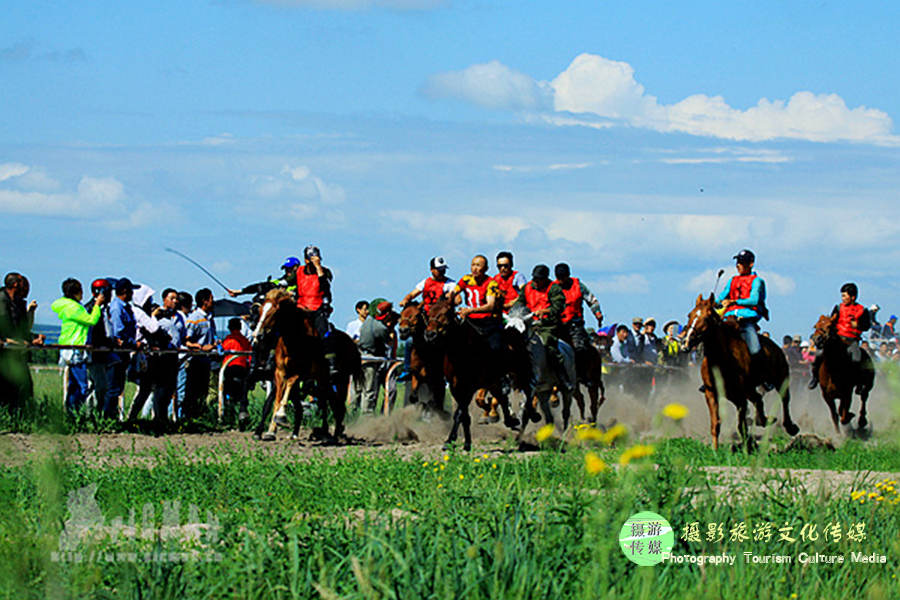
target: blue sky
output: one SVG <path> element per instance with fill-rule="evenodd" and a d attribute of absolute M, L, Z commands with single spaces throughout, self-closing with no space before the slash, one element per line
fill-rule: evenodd
<path fill-rule="evenodd" d="M 773 333 L 804 333 L 836 300 L 843 281 L 858 281 L 863 303 L 879 302 L 887 313 L 900 311 L 895 264 L 900 260 L 900 152 L 897 32 L 900 8 L 896 3 L 731 2 L 641 3 L 400 0 L 224 1 L 210 2 L 11 2 L 0 25 L 0 232 L 5 242 L 1 269 L 25 272 L 40 305 L 39 322 L 53 323 L 49 307 L 66 276 L 127 275 L 158 289 L 168 286 L 191 290 L 210 284 L 197 269 L 162 250 L 169 245 L 193 256 L 234 287 L 274 274 L 283 258 L 314 242 L 335 274 L 336 323 L 349 321 L 356 299 L 383 296 L 398 300 L 425 274 L 428 257 L 446 255 L 455 278 L 466 272 L 471 255 L 513 249 L 518 268 L 566 260 L 599 296 L 609 323 L 636 315 L 683 319 L 697 293 L 711 289 L 715 272 L 741 247 L 753 248 L 769 285 Z"/>

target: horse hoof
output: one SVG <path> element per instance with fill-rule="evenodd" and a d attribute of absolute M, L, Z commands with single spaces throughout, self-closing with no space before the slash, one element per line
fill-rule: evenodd
<path fill-rule="evenodd" d="M 784 425 L 785 431 L 791 436 L 796 436 L 799 431 L 799 427 L 794 423 L 792 422 Z"/>
<path fill-rule="evenodd" d="M 559 397 L 555 394 L 550 397 L 550 405 L 553 407 L 558 407 L 560 403 Z"/>
<path fill-rule="evenodd" d="M 326 439 L 330 436 L 327 430 L 322 428 L 315 428 L 311 430 L 310 439 L 316 441 L 321 441 Z"/>
<path fill-rule="evenodd" d="M 469 452 L 470 450 L 471 452 L 471 444 L 464 444 L 463 447 L 463 451 Z"/>
<path fill-rule="evenodd" d="M 518 430 L 521 424 L 518 418 L 512 416 L 508 417 L 510 418 L 505 419 L 504 424 L 508 428 L 512 430 Z"/>
<path fill-rule="evenodd" d="M 861 416 L 858 421 L 858 429 L 862 430 L 866 428 L 868 424 L 867 418 L 863 416 Z"/>
<path fill-rule="evenodd" d="M 281 427 L 285 428 L 289 428 L 290 424 L 286 416 L 280 415 L 275 415 L 274 420 L 275 424 Z"/>
<path fill-rule="evenodd" d="M 262 441 L 274 441 L 276 440 L 276 436 L 274 433 L 270 432 L 264 432 L 259 439 Z"/>
<path fill-rule="evenodd" d="M 493 414 L 488 417 L 488 422 L 491 423 L 498 423 L 500 420 L 500 416 L 497 414 Z"/>
<path fill-rule="evenodd" d="M 851 412 L 847 412 L 841 419 L 841 423 L 842 425 L 846 425 L 850 423 L 850 421 L 854 418 L 855 414 Z"/>

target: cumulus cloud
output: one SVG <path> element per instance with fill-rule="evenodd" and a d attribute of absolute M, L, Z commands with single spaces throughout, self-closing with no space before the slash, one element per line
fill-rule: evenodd
<path fill-rule="evenodd" d="M 293 7 L 308 8 L 322 10 L 337 10 L 352 11 L 379 8 L 406 11 L 418 11 L 435 9 L 449 3 L 449 0 L 255 0 L 257 3 Z"/>
<path fill-rule="evenodd" d="M 473 65 L 463 70 L 440 73 L 431 76 L 423 87 L 422 92 L 427 96 L 434 98 L 451 98 L 465 101 L 492 109 L 535 110 L 545 107 L 549 98 L 546 87 L 529 76 L 510 68 L 496 60 L 489 63 Z"/>
<path fill-rule="evenodd" d="M 818 142 L 851 141 L 896 145 L 900 143 L 900 137 L 892 134 L 893 122 L 884 111 L 863 106 L 850 108 L 839 95 L 798 91 L 786 100 L 761 99 L 753 106 L 745 110 L 730 107 L 723 97 L 694 94 L 674 104 L 662 104 L 637 81 L 634 70 L 628 63 L 586 53 L 577 56 L 565 70 L 549 82 L 535 80 L 496 61 L 472 66 L 466 69 L 432 76 L 424 88 L 430 97 L 457 99 L 492 108 L 534 111 L 527 118 L 561 126 L 583 126 L 603 128 L 616 124 L 645 128 L 663 132 L 676 132 L 742 141 L 760 141 L 778 139 L 798 139 Z M 544 110 L 548 100 L 552 111 Z M 743 162 L 765 162 L 749 159 Z"/>
<path fill-rule="evenodd" d="M 164 213 L 172 213 L 169 206 L 154 206 L 144 203 L 136 203 L 127 196 L 123 183 L 112 177 L 82 176 L 73 190 L 50 191 L 61 187 L 56 181 L 45 174 L 42 169 L 16 163 L 6 163 L 0 166 L 0 182 L 5 183 L 0 189 L 0 213 L 54 217 L 96 222 L 112 228 L 133 228 L 140 227 L 159 221 Z"/>

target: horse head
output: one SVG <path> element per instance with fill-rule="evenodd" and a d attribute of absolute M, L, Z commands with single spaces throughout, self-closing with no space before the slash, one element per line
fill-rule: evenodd
<path fill-rule="evenodd" d="M 720 317 L 716 310 L 716 302 L 714 297 L 711 293 L 708 299 L 704 299 L 702 294 L 697 297 L 694 309 L 688 314 L 685 337 L 683 346 L 686 351 L 694 348 L 702 339 L 705 333 L 713 326 L 721 322 Z"/>
<path fill-rule="evenodd" d="M 262 332 L 270 330 L 275 327 L 277 313 L 283 308 L 290 306 L 294 306 L 294 301 L 291 295 L 286 291 L 278 288 L 270 290 L 266 295 L 260 308 L 260 314 L 258 322 L 253 334 L 253 339 L 254 343 Z"/>
<path fill-rule="evenodd" d="M 418 302 L 409 302 L 400 313 L 398 325 L 398 332 L 400 339 L 406 340 L 411 336 L 419 325 L 424 314 L 422 307 Z"/>
<path fill-rule="evenodd" d="M 426 340 L 430 343 L 435 341 L 449 329 L 456 321 L 456 317 L 455 306 L 450 298 L 443 296 L 436 302 L 431 307 L 429 311 L 424 335 Z"/>
<path fill-rule="evenodd" d="M 835 335 L 836 331 L 837 315 L 830 316 L 820 315 L 814 327 L 812 338 L 813 342 L 817 347 L 821 347 L 827 339 Z"/>

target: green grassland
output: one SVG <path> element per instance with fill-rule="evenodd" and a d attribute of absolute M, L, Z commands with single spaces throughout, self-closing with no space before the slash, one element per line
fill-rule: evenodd
<path fill-rule="evenodd" d="M 703 441 L 681 436 L 560 443 L 551 437 L 538 452 L 518 453 L 511 444 L 444 453 L 434 448 L 349 448 L 337 454 L 314 448 L 304 454 L 280 454 L 263 445 L 213 445 L 198 449 L 122 450 L 116 461 L 90 460 L 64 450 L 35 453 L 22 462 L 0 468 L 0 596 L 11 598 L 706 598 L 900 598 L 900 484 L 865 480 L 866 471 L 900 472 L 900 445 L 894 433 L 885 431 L 868 440 L 848 440 L 836 449 L 787 449 L 785 437 L 763 438 L 757 453 L 733 452 L 727 444 L 715 452 Z M 164 524 L 164 503 L 177 502 L 180 522 L 217 523 L 216 531 L 192 541 L 134 534 L 82 543 L 82 561 L 54 560 L 64 525 L 74 519 L 70 495 L 91 485 L 103 522 L 145 523 L 149 531 Z M 648 509 L 668 519 L 676 533 L 675 555 L 734 554 L 735 565 L 662 564 L 642 568 L 625 559 L 617 537 L 628 516 Z M 117 426 L 88 420 L 68 422 L 59 408 L 58 376 L 36 376 L 37 402 L 31 420 L 6 423 L 28 433 L 102 431 Z M 787 471 L 766 474 L 770 468 L 854 470 L 861 473 L 813 490 Z M 745 564 L 742 553 L 793 556 L 791 564 Z M 800 564 L 800 553 L 846 556 L 844 564 Z M 886 565 L 851 562 L 851 551 L 888 556 Z M 652 448 L 651 456 L 628 461 L 622 457 L 637 441 Z M 198 551 L 197 560 L 155 560 L 161 552 Z M 715 466 L 743 468 L 740 482 L 705 469 Z M 699 524 L 700 541 L 685 541 L 681 536 L 692 523 Z M 775 529 L 772 538 L 754 539 L 753 532 L 764 523 Z M 825 528 L 837 524 L 843 532 L 841 540 L 824 539 Z M 862 522 L 865 539 L 851 539 L 846 532 Z M 710 524 L 722 526 L 722 539 L 707 539 Z M 781 527 L 796 541 L 778 540 Z"/>

